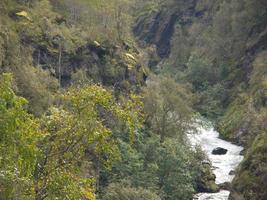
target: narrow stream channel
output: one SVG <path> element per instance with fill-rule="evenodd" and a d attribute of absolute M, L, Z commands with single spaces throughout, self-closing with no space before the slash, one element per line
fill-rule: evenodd
<path fill-rule="evenodd" d="M 235 170 L 244 157 L 240 154 L 243 149 L 243 147 L 238 146 L 226 141 L 219 138 L 219 133 L 214 130 L 214 128 L 204 128 L 202 127 L 197 129 L 200 131 L 192 137 L 190 136 L 191 140 L 193 144 L 199 144 L 202 148 L 207 154 L 211 162 L 213 171 L 216 176 L 216 184 L 219 184 L 233 181 L 234 175 L 230 172 Z M 228 200 L 230 192 L 226 190 L 222 190 L 217 193 L 200 193 L 195 195 L 194 199 L 203 200 Z M 224 155 L 213 155 L 212 152 L 214 149 L 219 147 L 222 148 L 227 149 L 227 153 Z"/>

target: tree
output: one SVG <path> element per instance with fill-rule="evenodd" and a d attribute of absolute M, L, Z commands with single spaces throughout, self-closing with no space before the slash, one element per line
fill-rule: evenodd
<path fill-rule="evenodd" d="M 103 198 L 101 199 L 106 200 L 126 200 L 124 199 L 131 200 L 142 200 L 146 199 L 153 200 L 161 200 L 161 198 L 156 194 L 148 190 L 140 188 L 136 188 L 121 184 L 110 184 L 107 189 Z"/>
<path fill-rule="evenodd" d="M 205 90 L 207 86 L 214 84 L 220 80 L 220 70 L 218 70 L 210 63 L 205 59 L 200 57 L 197 53 L 192 53 L 187 64 L 188 67 L 187 72 L 187 79 L 191 82 L 193 86 L 196 91 L 201 91 Z"/>
<path fill-rule="evenodd" d="M 155 77 L 148 81 L 147 87 L 144 90 L 144 105 L 146 116 L 146 122 L 151 125 L 152 129 L 161 137 L 161 142 L 164 142 L 166 136 L 180 135 L 181 139 L 185 133 L 189 126 L 188 126 L 192 116 L 192 112 L 190 108 L 190 94 L 188 94 L 183 86 L 178 84 L 172 79 L 169 77 Z"/>
<path fill-rule="evenodd" d="M 115 140 L 112 136 L 112 131 L 108 126 L 106 115 L 112 116 L 114 120 L 127 124 L 130 139 L 133 139 L 136 129 L 141 127 L 142 122 L 140 112 L 142 105 L 137 97 L 133 96 L 123 103 L 120 104 L 116 102 L 111 93 L 100 86 L 94 85 L 79 89 L 75 88 L 70 89 L 62 98 L 64 103 L 59 107 L 54 107 L 50 109 L 48 113 L 38 120 L 28 113 L 25 109 L 27 102 L 24 98 L 16 96 L 12 89 L 12 78 L 10 74 L 3 74 L 0 78 L 0 166 L 1 173 L 0 180 L 0 197 L 6 199 L 34 199 L 38 200 L 49 199 L 87 199 L 91 200 L 95 199 L 95 178 L 98 179 L 95 167 L 95 160 L 109 168 L 113 162 L 121 157 Z"/>
<path fill-rule="evenodd" d="M 112 131 L 107 127 L 108 123 L 105 115 L 109 114 L 113 119 L 120 120 L 126 124 L 129 130 L 130 138 L 132 138 L 136 128 L 140 127 L 139 108 L 140 104 L 132 98 L 122 105 L 116 102 L 111 93 L 100 86 L 93 85 L 82 88 L 72 88 L 63 96 L 64 104 L 59 108 L 51 108 L 49 114 L 43 117 L 41 124 L 46 134 L 45 138 L 39 143 L 41 154 L 38 159 L 35 171 L 35 187 L 36 199 L 41 200 L 46 198 L 51 199 L 95 199 L 94 194 L 95 188 L 93 184 L 94 182 L 98 188 L 99 164 L 110 167 L 112 162 L 120 158 L 120 154 L 115 140 L 112 136 Z M 81 172 L 84 167 L 87 172 L 85 173 Z"/>
<path fill-rule="evenodd" d="M 196 161 L 195 152 L 189 147 L 178 139 L 172 139 L 168 138 L 162 145 L 159 149 L 159 152 L 158 156 L 157 163 L 159 167 L 158 173 L 159 179 L 159 188 L 164 191 L 164 199 L 175 200 L 177 199 L 182 200 L 192 199 L 192 195 L 195 191 L 194 186 L 195 181 L 194 172 L 194 164 L 200 161 Z"/>
<path fill-rule="evenodd" d="M 38 150 L 36 145 L 38 141 L 42 136 L 38 122 L 34 119 L 32 115 L 28 114 L 25 109 L 27 102 L 24 98 L 16 96 L 12 89 L 12 76 L 9 74 L 4 74 L 0 76 L 0 171 L 0 197 L 4 199 L 27 199 L 26 195 L 30 198 L 27 193 L 31 194 L 32 178 L 35 165 L 37 160 Z"/>

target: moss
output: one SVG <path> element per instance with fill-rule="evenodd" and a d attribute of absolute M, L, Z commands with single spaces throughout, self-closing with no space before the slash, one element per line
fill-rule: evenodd
<path fill-rule="evenodd" d="M 215 181 L 209 181 L 207 185 L 210 189 L 212 193 L 213 192 L 218 192 L 219 190 L 219 189 L 218 185 L 213 182 Z"/>
<path fill-rule="evenodd" d="M 201 171 L 199 178 L 197 181 L 197 191 L 200 192 L 215 192 L 219 191 L 219 187 L 216 183 L 215 185 L 215 179 L 216 177 L 212 172 L 210 168 L 210 165 L 204 164 L 202 164 Z"/>
<path fill-rule="evenodd" d="M 248 105 L 247 104 L 248 98 L 244 95 L 240 95 L 240 97 L 235 100 L 229 107 L 223 117 L 220 119 L 217 127 L 223 138 L 224 137 L 226 139 L 234 139 L 235 137 L 236 136 L 232 133 L 237 133 L 238 129 L 239 129 L 246 119 L 248 112 L 247 114 L 247 109 Z"/>
<path fill-rule="evenodd" d="M 244 199 L 249 200 L 260 200 L 267 199 L 267 190 L 266 192 L 267 184 L 267 154 L 266 156 L 267 148 L 267 132 L 263 132 L 263 133 L 257 136 L 254 141 L 251 147 L 248 151 L 235 178 L 233 182 L 233 190 L 235 194 L 239 194 L 239 196 L 243 196 Z"/>

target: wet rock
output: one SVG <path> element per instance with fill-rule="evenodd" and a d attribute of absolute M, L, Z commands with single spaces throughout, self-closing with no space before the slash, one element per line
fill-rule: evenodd
<path fill-rule="evenodd" d="M 221 184 L 219 184 L 219 188 L 223 190 L 230 190 L 231 186 L 231 183 L 229 182 L 225 182 Z"/>
<path fill-rule="evenodd" d="M 207 165 L 211 166 L 211 162 L 208 160 L 203 160 L 201 164 L 203 165 Z"/>
<path fill-rule="evenodd" d="M 240 155 L 245 155 L 245 149 L 243 149 L 240 153 Z"/>
<path fill-rule="evenodd" d="M 235 175 L 235 171 L 233 170 L 232 169 L 229 173 L 229 175 Z"/>
<path fill-rule="evenodd" d="M 220 188 L 218 188 L 220 187 L 213 182 L 215 181 L 210 181 L 200 184 L 197 185 L 197 192 L 200 193 L 214 193 L 218 192 Z"/>
<path fill-rule="evenodd" d="M 202 193 L 214 193 L 219 191 L 219 187 L 216 185 L 215 181 L 216 177 L 214 173 L 211 170 L 211 165 L 209 161 L 202 161 L 202 165 L 201 174 L 200 178 L 197 181 L 197 192 Z"/>
<path fill-rule="evenodd" d="M 225 155 L 226 154 L 228 150 L 220 147 L 216 147 L 218 148 L 213 149 L 212 154 L 215 155 Z"/>

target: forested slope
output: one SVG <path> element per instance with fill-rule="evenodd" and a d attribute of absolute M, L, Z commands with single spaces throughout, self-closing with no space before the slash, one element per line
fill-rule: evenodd
<path fill-rule="evenodd" d="M 153 48 L 142 49 L 137 46 L 132 31 L 138 17 L 151 11 L 158 11 L 158 1 L 100 0 L 0 0 L 0 175 L 0 199 L 34 199 L 38 200 L 49 199 L 106 199 L 110 200 L 115 199 L 191 199 L 194 193 L 219 190 L 214 182 L 215 178 L 207 162 L 201 162 L 207 158 L 201 150 L 192 148 L 187 140 L 186 133 L 191 130 L 195 114 L 192 108 L 192 98 L 191 87 L 187 84 L 177 82 L 169 76 L 154 76 L 147 66 L 154 53 Z"/>
<path fill-rule="evenodd" d="M 159 10 L 140 17 L 134 30 L 137 37 L 143 42 L 139 44 L 156 48 L 150 67 L 156 72 L 170 74 L 179 82 L 192 84 L 193 90 L 197 97 L 193 107 L 203 115 L 215 121 L 218 129 L 224 138 L 245 146 L 245 158 L 238 171 L 232 186 L 232 199 L 267 199 L 266 187 L 267 163 L 266 138 L 267 134 L 266 130 L 267 114 L 266 110 L 267 90 L 266 84 L 267 12 L 267 4 L 265 0 L 216 1 L 202 0 L 200 1 L 165 1 L 159 6 Z M 165 57 L 164 61 L 159 62 L 161 57 Z"/>
<path fill-rule="evenodd" d="M 19 93 L 29 99 L 32 112 L 39 114 L 45 110 L 52 99 L 56 89 L 70 85 L 75 82 L 75 75 L 80 76 L 89 77 L 97 82 L 101 82 L 105 85 L 115 85 L 119 88 L 128 89 L 142 84 L 144 71 L 141 66 L 137 61 L 138 53 L 135 48 L 131 48 L 132 42 L 125 25 L 121 29 L 116 26 L 122 26 L 123 20 L 129 19 L 124 15 L 122 20 L 115 16 L 116 10 L 111 4 L 108 11 L 105 7 L 105 13 L 98 8 L 98 3 L 93 3 L 85 1 L 79 1 L 74 4 L 69 1 L 1 1 L 1 56 L 2 70 L 9 70 L 20 75 L 15 75 Z M 106 24 L 102 23 L 100 25 L 99 21 L 107 21 Z M 124 37 L 125 43 L 121 41 L 120 37 Z M 55 78 L 59 79 L 60 83 L 55 82 Z M 127 3 L 121 2 L 122 6 Z M 91 19 L 86 22 L 86 18 Z M 122 14 L 125 15 L 126 9 Z M 128 23 L 131 23 L 130 18 Z"/>
<path fill-rule="evenodd" d="M 236 173 L 236 177 L 231 186 L 231 199 L 257 200 L 266 199 L 267 175 L 267 62 L 267 1 L 260 0 L 108 0 L 0 0 L 0 199 L 94 199 L 113 200 L 122 199 L 189 200 L 197 192 L 216 192 L 219 188 L 214 184 L 215 177 L 211 172 L 209 163 L 201 150 L 192 148 L 185 133 L 195 131 L 193 126 L 197 112 L 215 123 L 223 138 L 245 146 L 244 159 Z"/>

